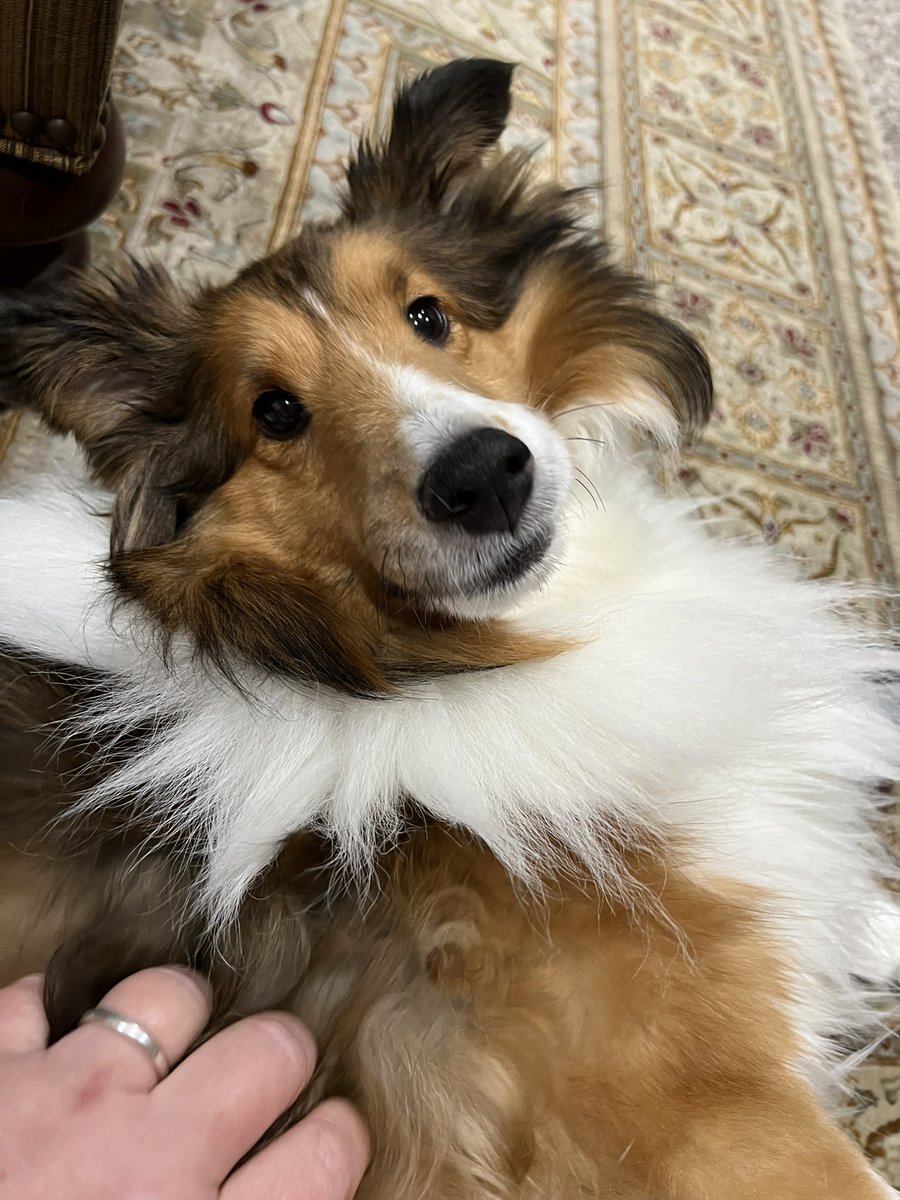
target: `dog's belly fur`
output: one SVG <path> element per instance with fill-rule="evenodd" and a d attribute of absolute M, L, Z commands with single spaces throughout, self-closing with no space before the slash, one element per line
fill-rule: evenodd
<path fill-rule="evenodd" d="M 47 821 L 85 765 L 76 749 L 61 752 L 28 725 L 39 711 L 62 715 L 73 701 L 64 688 L 49 685 L 26 660 L 2 659 L 1 814 L 10 842 L 0 862 L 5 892 L 0 930 L 0 974 L 5 982 L 25 970 L 47 969 L 47 995 L 53 1032 L 60 1035 L 122 973 L 162 961 L 192 962 L 211 972 L 217 1000 L 213 1028 L 252 1011 L 280 1005 L 309 1023 L 321 1049 L 318 1073 L 290 1116 L 294 1119 L 327 1094 L 347 1094 L 360 1106 L 373 1130 L 376 1156 L 360 1195 L 367 1200 L 537 1200 L 581 1198 L 724 1200 L 733 1196 L 869 1200 L 885 1193 L 794 1071 L 783 962 L 755 914 L 753 892 L 728 882 L 701 887 L 680 875 L 673 855 L 629 862 L 648 895 L 663 899 L 665 916 L 636 918 L 575 878 L 558 882 L 542 900 L 526 895 L 477 841 L 434 824 L 421 827 L 381 860 L 377 885 L 365 899 L 335 889 L 327 869 L 328 847 L 309 836 L 296 836 L 245 902 L 237 926 L 212 948 L 190 920 L 179 920 L 179 898 L 188 879 L 160 854 L 135 860 L 138 833 L 106 827 L 48 831 Z"/>

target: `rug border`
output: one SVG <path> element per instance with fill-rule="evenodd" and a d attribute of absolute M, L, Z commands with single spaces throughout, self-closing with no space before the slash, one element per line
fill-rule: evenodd
<path fill-rule="evenodd" d="M 860 158 L 866 169 L 865 184 L 871 197 L 886 260 L 896 290 L 900 291 L 900 194 L 895 190 L 889 169 L 884 140 L 863 80 L 858 56 L 850 37 L 843 0 L 814 0 L 847 104 L 847 111 L 852 131 L 860 152 Z"/>

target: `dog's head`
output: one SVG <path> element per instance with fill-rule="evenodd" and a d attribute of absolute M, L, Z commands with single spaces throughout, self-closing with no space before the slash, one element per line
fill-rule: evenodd
<path fill-rule="evenodd" d="M 511 68 L 497 61 L 458 61 L 421 77 L 397 97 L 390 133 L 379 143 L 362 142 L 348 170 L 341 217 L 312 228 L 223 287 L 184 294 L 160 272 L 137 267 L 114 279 L 86 273 L 53 294 L 0 307 L 0 385 L 3 400 L 38 408 L 50 424 L 79 438 L 97 477 L 115 493 L 110 570 L 119 589 L 147 607 L 166 630 L 188 629 L 200 649 L 230 669 L 240 659 L 352 691 L 378 692 L 405 672 L 496 665 L 525 654 L 497 621 L 519 591 L 546 572 L 571 482 L 569 445 L 554 421 L 566 410 L 594 404 L 604 420 L 645 424 L 666 438 L 706 420 L 712 399 L 707 359 L 684 331 L 652 310 L 638 281 L 610 265 L 598 238 L 578 227 L 576 196 L 557 186 L 535 184 L 521 155 L 493 152 L 509 113 Z"/>

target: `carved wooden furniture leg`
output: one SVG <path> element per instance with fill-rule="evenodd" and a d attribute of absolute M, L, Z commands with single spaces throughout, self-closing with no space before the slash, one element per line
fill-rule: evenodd
<path fill-rule="evenodd" d="M 124 165 L 124 140 L 121 122 L 108 96 L 109 79 L 123 0 L 31 0 L 25 3 L 0 4 L 0 288 L 24 287 L 62 265 L 83 263 L 87 258 L 86 226 L 103 212 L 117 191 Z"/>
<path fill-rule="evenodd" d="M 115 196 L 123 173 L 125 146 L 121 123 L 115 108 L 111 106 L 106 129 L 106 141 L 89 172 L 77 175 L 8 156 L 0 157 L 0 288 L 6 289 L 28 285 L 63 265 L 84 265 L 88 257 L 87 226 L 101 214 Z"/>

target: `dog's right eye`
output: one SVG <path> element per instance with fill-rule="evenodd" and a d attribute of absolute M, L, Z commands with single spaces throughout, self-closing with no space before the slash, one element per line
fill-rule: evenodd
<path fill-rule="evenodd" d="M 450 321 L 437 299 L 431 296 L 425 296 L 415 300 L 407 307 L 407 318 L 413 329 L 420 339 L 433 345 L 440 346 L 446 342 L 450 333 Z"/>
<path fill-rule="evenodd" d="M 253 416 L 262 433 L 271 440 L 286 441 L 301 435 L 310 424 L 311 414 L 297 397 L 284 389 L 271 389 L 260 394 L 256 399 L 253 406 Z"/>

